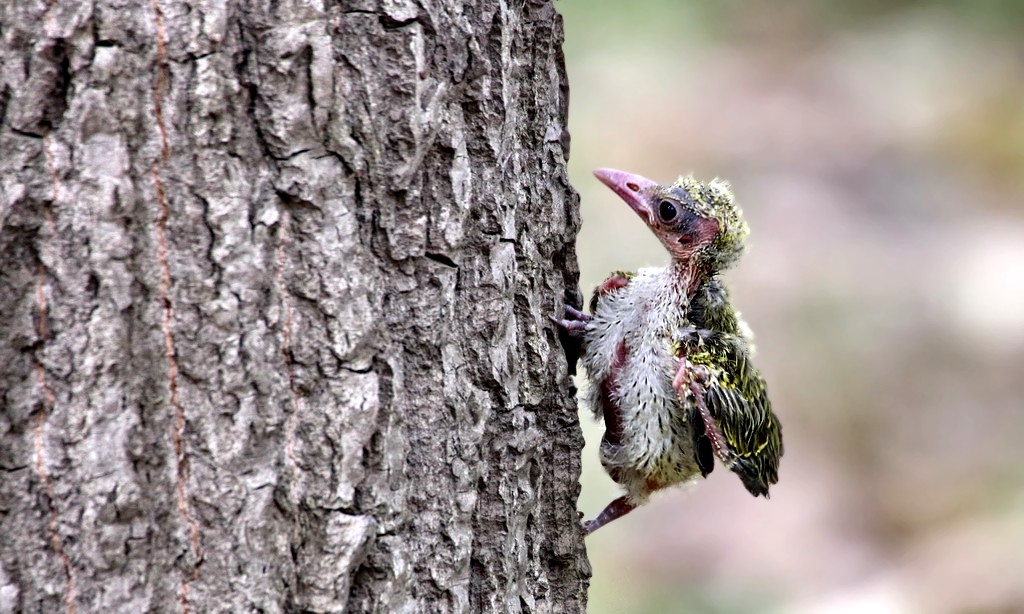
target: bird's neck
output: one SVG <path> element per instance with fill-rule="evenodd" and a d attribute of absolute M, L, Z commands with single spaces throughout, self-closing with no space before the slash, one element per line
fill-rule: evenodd
<path fill-rule="evenodd" d="M 692 298 L 699 286 L 710 277 L 710 273 L 694 259 L 673 259 L 667 271 L 669 277 L 672 281 L 674 286 L 682 291 L 687 299 Z"/>

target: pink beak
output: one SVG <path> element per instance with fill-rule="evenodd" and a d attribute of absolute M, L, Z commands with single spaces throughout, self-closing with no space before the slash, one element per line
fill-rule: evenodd
<path fill-rule="evenodd" d="M 652 220 L 652 209 L 643 196 L 643 193 L 657 186 L 657 183 L 641 176 L 613 169 L 602 168 L 594 171 L 594 175 L 603 183 L 610 188 L 617 194 L 638 214 L 643 218 L 646 223 L 650 224 Z"/>

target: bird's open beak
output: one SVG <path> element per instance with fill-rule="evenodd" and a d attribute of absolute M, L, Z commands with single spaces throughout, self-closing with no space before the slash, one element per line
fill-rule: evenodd
<path fill-rule="evenodd" d="M 653 212 L 644 195 L 650 188 L 657 187 L 657 183 L 641 176 L 613 169 L 602 168 L 594 171 L 594 175 L 603 183 L 610 188 L 617 194 L 638 214 L 643 218 L 646 223 L 650 224 L 653 219 Z"/>

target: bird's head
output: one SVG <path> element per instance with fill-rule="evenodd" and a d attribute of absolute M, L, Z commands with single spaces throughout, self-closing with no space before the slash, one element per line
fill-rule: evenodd
<path fill-rule="evenodd" d="M 677 261 L 699 267 L 709 273 L 714 273 L 734 264 L 742 253 L 745 240 L 749 232 L 740 208 L 736 205 L 727 181 L 716 179 L 704 184 L 690 176 L 680 178 L 672 185 L 662 185 L 638 175 L 612 169 L 599 169 L 594 172 L 595 176 L 614 191 L 639 215 Z"/>

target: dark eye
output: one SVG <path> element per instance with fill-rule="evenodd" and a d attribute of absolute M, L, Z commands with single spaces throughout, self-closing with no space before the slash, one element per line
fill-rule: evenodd
<path fill-rule="evenodd" d="M 659 203 L 659 215 L 662 221 L 669 222 L 673 220 L 677 215 L 677 210 L 675 205 L 670 200 L 664 200 Z"/>

